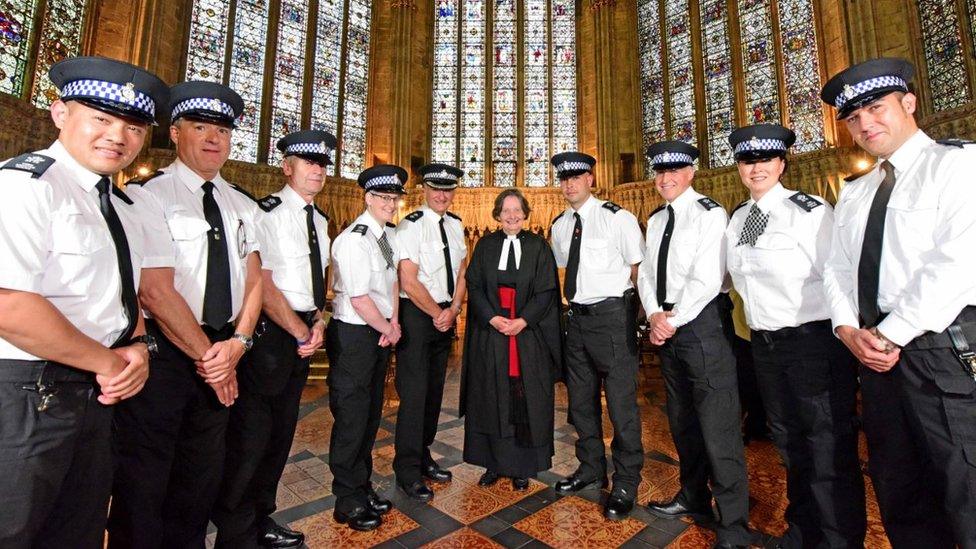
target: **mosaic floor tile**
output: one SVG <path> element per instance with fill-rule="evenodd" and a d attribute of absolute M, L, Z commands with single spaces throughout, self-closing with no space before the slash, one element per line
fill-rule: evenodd
<path fill-rule="evenodd" d="M 624 543 L 644 528 L 644 524 L 632 518 L 619 521 L 609 521 L 603 517 L 601 505 L 569 495 L 514 524 L 517 529 L 552 547 L 559 548 L 600 547 L 616 547 Z"/>
<path fill-rule="evenodd" d="M 423 545 L 424 549 L 490 549 L 501 548 L 502 546 L 481 534 L 469 528 L 465 527 L 426 545 Z"/>
<path fill-rule="evenodd" d="M 332 516 L 334 512 L 330 509 L 290 523 L 288 527 L 306 534 L 306 544 L 309 549 L 351 548 L 370 547 L 384 542 L 417 528 L 418 524 L 402 513 L 395 509 L 383 517 L 383 524 L 378 528 L 370 532 L 359 532 L 335 522 Z"/>

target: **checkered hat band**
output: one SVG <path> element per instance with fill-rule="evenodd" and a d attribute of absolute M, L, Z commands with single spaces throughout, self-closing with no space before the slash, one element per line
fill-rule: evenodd
<path fill-rule="evenodd" d="M 310 154 L 331 155 L 333 151 L 332 149 L 320 142 L 318 143 L 294 143 L 286 147 L 285 154 Z"/>
<path fill-rule="evenodd" d="M 190 111 L 201 111 L 199 110 L 209 111 L 225 115 L 232 119 L 236 118 L 235 113 L 232 107 L 226 103 L 214 98 L 190 98 L 179 103 L 174 106 L 171 113 L 171 118 L 175 119 L 184 113 Z"/>
<path fill-rule="evenodd" d="M 888 75 L 872 78 L 851 86 L 845 87 L 836 97 L 834 103 L 836 108 L 841 109 L 847 102 L 864 94 L 880 88 L 897 87 L 907 90 L 907 84 L 905 80 L 897 76 Z"/>
<path fill-rule="evenodd" d="M 737 154 L 741 152 L 754 151 L 785 151 L 787 148 L 785 144 L 782 140 L 774 139 L 751 139 L 740 142 L 736 145 L 734 151 Z"/>
<path fill-rule="evenodd" d="M 579 170 L 588 171 L 592 169 L 590 165 L 584 162 L 572 161 L 567 161 L 562 163 L 557 167 L 557 171 L 561 172 L 570 171 L 577 171 Z"/>
<path fill-rule="evenodd" d="M 380 186 L 400 186 L 403 184 L 396 175 L 388 175 L 384 176 L 380 176 L 372 178 L 366 181 L 364 187 L 367 191 L 372 188 Z"/>
<path fill-rule="evenodd" d="M 682 163 L 692 164 L 694 160 L 691 155 L 685 153 L 675 152 L 665 152 L 655 155 L 652 159 L 652 164 L 659 164 Z"/>
<path fill-rule="evenodd" d="M 424 180 L 445 180 L 458 181 L 459 177 L 451 173 L 447 172 L 446 170 L 443 170 L 439 172 L 429 173 L 424 175 Z"/>
<path fill-rule="evenodd" d="M 74 81 L 67 84 L 61 90 L 61 99 L 82 98 L 88 98 L 105 100 L 130 106 L 145 113 L 151 117 L 155 118 L 155 103 L 152 98 L 131 87 L 111 82 L 87 79 Z"/>

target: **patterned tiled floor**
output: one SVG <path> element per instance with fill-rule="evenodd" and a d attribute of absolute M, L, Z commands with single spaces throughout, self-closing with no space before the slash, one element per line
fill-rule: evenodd
<path fill-rule="evenodd" d="M 456 356 L 452 359 L 438 435 L 431 452 L 441 465 L 452 470 L 455 479 L 449 484 L 432 486 L 436 496 L 429 505 L 413 501 L 394 488 L 392 475 L 393 439 L 398 401 L 390 383 L 381 427 L 374 449 L 374 483 L 378 491 L 393 501 L 396 509 L 385 517 L 383 526 L 370 533 L 354 532 L 332 520 L 331 474 L 328 468 L 329 434 L 332 423 L 324 382 L 310 383 L 303 396 L 302 413 L 289 462 L 279 485 L 277 521 L 305 533 L 309 549 L 370 547 L 487 548 L 510 547 L 639 547 L 708 548 L 714 541 L 714 532 L 689 522 L 658 520 L 638 505 L 628 520 L 613 522 L 603 519 L 601 507 L 607 492 L 590 491 L 567 497 L 558 496 L 551 487 L 561 477 L 577 469 L 573 447 L 575 432 L 566 422 L 566 387 L 557 385 L 554 468 L 539 475 L 525 492 L 515 492 L 505 478 L 487 489 L 476 484 L 483 469 L 462 463 L 463 420 L 457 417 L 459 371 Z M 642 368 L 640 403 L 645 460 L 637 502 L 670 498 L 679 488 L 677 459 L 664 412 L 664 390 L 658 367 L 651 365 Z M 761 545 L 771 547 L 785 528 L 782 516 L 786 505 L 784 472 L 775 449 L 769 442 L 753 442 L 746 448 L 750 479 L 751 525 L 761 536 Z M 869 517 L 867 548 L 889 548 L 878 518 L 877 507 L 868 481 Z M 608 449 L 612 428 L 607 417 L 603 418 Z"/>

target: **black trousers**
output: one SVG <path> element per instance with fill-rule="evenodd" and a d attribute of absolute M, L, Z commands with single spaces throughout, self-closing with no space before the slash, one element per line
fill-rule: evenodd
<path fill-rule="evenodd" d="M 396 388 L 400 399 L 395 434 L 395 454 L 393 466 L 398 483 L 409 484 L 422 479 L 422 467 L 434 463 L 429 450 L 436 434 L 441 408 L 448 359 L 454 339 L 454 328 L 444 333 L 433 327 L 433 319 L 409 300 L 400 298 L 399 319 L 403 335 L 397 346 Z"/>
<path fill-rule="evenodd" d="M 214 392 L 195 371 L 194 362 L 166 339 L 154 321 L 147 321 L 147 331 L 156 338 L 159 348 L 158 356 L 152 358 L 148 381 L 140 394 L 117 405 L 114 426 L 114 444 L 116 465 L 112 504 L 109 519 L 109 548 L 203 547 L 209 518 L 221 482 L 225 450 L 225 434 L 229 411 L 218 400 Z M 233 333 L 233 325 L 219 331 L 204 329 L 211 341 L 224 340 Z"/>
<path fill-rule="evenodd" d="M 629 297 L 615 300 L 616 306 L 601 308 L 596 306 L 595 312 L 584 314 L 571 309 L 567 321 L 567 335 L 565 343 L 566 382 L 569 400 L 569 413 L 577 433 L 576 456 L 579 461 L 578 474 L 584 478 L 601 478 L 607 475 L 606 449 L 603 441 L 601 387 L 605 390 L 607 405 L 614 433 L 611 445 L 614 469 L 613 484 L 635 495 L 640 479 L 640 473 L 643 463 L 640 417 L 636 398 L 638 363 L 635 317 L 637 310 Z"/>
<path fill-rule="evenodd" d="M 298 419 L 301 396 L 308 377 L 310 359 L 298 357 L 296 341 L 289 333 L 269 319 L 263 319 L 265 331 L 255 342 L 254 348 L 241 362 L 238 369 L 251 368 L 269 356 L 259 347 L 271 347 L 277 354 L 275 367 L 291 370 L 284 388 L 272 392 L 260 385 L 260 379 L 241 377 L 238 399 L 231 408 L 226 441 L 227 447 L 222 486 L 211 518 L 217 527 L 216 547 L 236 548 L 257 547 L 256 539 L 263 522 L 276 510 L 277 487 L 289 455 Z M 302 313 L 307 326 L 311 317 Z"/>
<path fill-rule="evenodd" d="M 869 454 L 869 470 L 877 496 L 882 520 L 889 539 L 895 548 L 976 548 L 976 384 L 949 348 L 921 348 L 917 339 L 902 349 L 899 362 L 887 373 L 878 373 L 861 365 L 862 413 Z"/>
<path fill-rule="evenodd" d="M 671 433 L 679 458 L 681 489 L 680 497 L 689 505 L 709 508 L 713 496 L 719 511 L 720 519 L 717 529 L 718 540 L 745 545 L 752 541 L 748 529 L 748 484 L 742 439 L 739 422 L 740 410 L 734 357 L 724 330 L 723 315 L 716 298 L 705 307 L 695 320 L 679 328 L 661 349 L 662 373 L 666 384 L 667 412 Z"/>
<path fill-rule="evenodd" d="M 54 363 L 42 361 L 0 360 L 0 501 L 0 548 L 44 547 L 101 548 L 112 481 L 111 428 L 113 409 L 97 402 L 98 390 L 92 374 Z M 46 411 L 37 411 L 42 398 L 37 389 L 38 381 L 55 395 Z"/>
<path fill-rule="evenodd" d="M 332 491 L 336 498 L 335 510 L 346 513 L 367 504 L 367 495 L 371 489 L 372 461 L 372 450 L 382 415 L 384 387 L 390 349 L 377 346 L 381 334 L 367 325 L 349 324 L 333 318 L 327 330 L 326 346 L 330 362 L 330 367 L 327 381 L 329 389 L 329 404 L 334 420 L 330 436 L 329 464 L 333 477 Z"/>
<path fill-rule="evenodd" d="M 856 360 L 833 333 L 829 319 L 771 332 L 753 331 L 752 345 L 759 388 L 763 397 L 772 436 L 786 467 L 788 505 L 785 515 L 789 528 L 782 542 L 785 547 L 863 548 L 866 525 L 864 485 L 858 459 L 856 419 Z"/>

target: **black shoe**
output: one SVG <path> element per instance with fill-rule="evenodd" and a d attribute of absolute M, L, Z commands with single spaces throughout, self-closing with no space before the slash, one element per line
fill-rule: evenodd
<path fill-rule="evenodd" d="M 291 530 L 278 524 L 270 517 L 266 517 L 259 528 L 258 539 L 258 544 L 263 547 L 278 548 L 284 548 L 300 546 L 305 541 L 305 536 L 303 533 Z"/>
<path fill-rule="evenodd" d="M 634 507 L 634 494 L 627 490 L 619 488 L 614 488 L 608 499 L 604 508 L 604 516 L 609 519 L 614 520 L 621 520 L 627 517 Z"/>
<path fill-rule="evenodd" d="M 528 489 L 529 485 L 529 480 L 526 478 L 516 477 L 511 478 L 512 488 L 517 491 L 524 491 Z"/>
<path fill-rule="evenodd" d="M 379 515 L 386 515 L 393 507 L 392 502 L 386 499 L 381 498 L 374 490 L 370 489 L 367 495 L 367 505 L 373 512 Z"/>
<path fill-rule="evenodd" d="M 750 545 L 737 545 L 727 541 L 718 541 L 712 545 L 712 549 L 740 549 L 738 548 L 747 549 Z"/>
<path fill-rule="evenodd" d="M 496 483 L 500 479 L 499 475 L 492 470 L 488 469 L 480 478 L 478 482 L 479 486 L 486 487 L 491 486 Z"/>
<path fill-rule="evenodd" d="M 347 525 L 351 528 L 358 531 L 370 531 L 375 529 L 382 524 L 382 518 L 377 514 L 367 507 L 358 507 L 348 513 L 343 513 L 338 510 L 334 510 L 334 518 L 336 522 Z"/>
<path fill-rule="evenodd" d="M 432 500 L 434 496 L 433 491 L 422 481 L 418 480 L 408 485 L 398 483 L 399 488 L 409 497 L 418 501 L 427 502 Z"/>
<path fill-rule="evenodd" d="M 679 495 L 667 502 L 651 502 L 647 504 L 647 509 L 651 514 L 660 518 L 673 519 L 686 516 L 691 517 L 697 522 L 706 522 L 712 520 L 713 514 L 709 505 L 691 506 L 686 504 Z"/>
<path fill-rule="evenodd" d="M 574 493 L 582 490 L 596 488 L 605 488 L 609 485 L 605 477 L 601 479 L 583 479 L 575 473 L 564 479 L 559 481 L 555 485 L 555 491 L 561 494 L 565 494 Z"/>
<path fill-rule="evenodd" d="M 441 468 L 435 463 L 433 463 L 423 467 L 422 473 L 423 477 L 433 482 L 440 483 L 446 483 L 452 480 L 452 472 Z"/>

